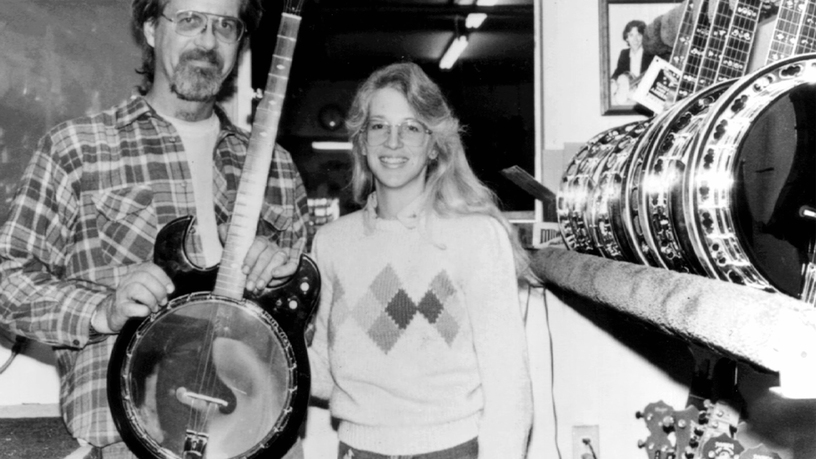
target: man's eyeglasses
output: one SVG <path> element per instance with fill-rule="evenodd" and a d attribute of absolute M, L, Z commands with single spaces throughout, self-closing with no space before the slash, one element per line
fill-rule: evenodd
<path fill-rule="evenodd" d="M 417 120 L 407 119 L 396 125 L 399 139 L 407 146 L 418 147 L 424 144 L 428 135 L 433 132 Z M 392 125 L 385 121 L 379 120 L 373 120 L 366 123 L 364 130 L 366 142 L 370 146 L 378 146 L 384 143 L 390 138 L 391 134 Z"/>
<path fill-rule="evenodd" d="M 205 31 L 212 17 L 212 29 L 219 40 L 225 43 L 232 44 L 240 40 L 245 30 L 245 24 L 238 18 L 194 11 L 190 10 L 182 10 L 175 13 L 173 18 L 168 17 L 162 12 L 162 17 L 175 24 L 175 32 L 183 36 L 193 37 L 198 35 Z"/>

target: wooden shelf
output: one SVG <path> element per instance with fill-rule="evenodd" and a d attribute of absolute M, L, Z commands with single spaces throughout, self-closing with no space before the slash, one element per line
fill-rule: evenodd
<path fill-rule="evenodd" d="M 532 259 L 534 272 L 553 290 L 562 289 L 590 300 L 600 307 L 609 307 L 650 324 L 665 332 L 710 349 L 733 359 L 746 362 L 767 370 L 779 372 L 783 387 L 798 387 L 816 382 L 816 310 L 811 305 L 779 293 L 771 293 L 753 288 L 712 279 L 587 255 L 556 247 L 545 247 L 534 253 Z"/>

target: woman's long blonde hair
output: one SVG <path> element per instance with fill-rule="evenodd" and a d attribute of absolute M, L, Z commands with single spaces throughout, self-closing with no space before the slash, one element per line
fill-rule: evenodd
<path fill-rule="evenodd" d="M 407 100 L 419 120 L 426 124 L 432 132 L 433 148 L 437 154 L 428 164 L 425 188 L 428 199 L 425 204 L 427 210 L 432 210 L 441 216 L 483 214 L 495 218 L 506 230 L 513 247 L 517 276 L 521 279 L 530 278 L 529 257 L 520 243 L 514 226 L 509 223 L 498 208 L 495 194 L 476 177 L 467 160 L 461 138 L 461 126 L 437 84 L 432 81 L 417 64 L 410 63 L 396 63 L 377 70 L 358 88 L 347 117 L 346 124 L 353 146 L 352 152 L 353 168 L 351 185 L 354 201 L 363 206 L 369 194 L 374 191 L 374 177 L 364 157 L 365 146 L 364 127 L 368 119 L 370 102 L 375 91 L 384 88 L 391 88 L 401 93 Z"/>

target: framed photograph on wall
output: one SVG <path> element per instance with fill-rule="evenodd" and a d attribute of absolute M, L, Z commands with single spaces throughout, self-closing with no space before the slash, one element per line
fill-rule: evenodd
<path fill-rule="evenodd" d="M 648 68 L 654 56 L 643 48 L 643 36 L 646 27 L 659 17 L 679 4 L 678 0 L 599 0 L 600 36 L 600 78 L 602 115 L 620 115 L 635 114 L 635 103 L 631 98 L 641 78 Z"/>

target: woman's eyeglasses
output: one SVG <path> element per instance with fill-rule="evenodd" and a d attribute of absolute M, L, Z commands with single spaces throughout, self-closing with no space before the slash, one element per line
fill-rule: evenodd
<path fill-rule="evenodd" d="M 421 146 L 425 143 L 427 136 L 433 132 L 423 124 L 417 120 L 407 119 L 396 125 L 399 140 L 405 145 L 414 147 Z M 366 142 L 370 146 L 379 146 L 386 142 L 391 136 L 392 125 L 386 121 L 378 120 L 374 120 L 366 123 L 364 130 Z"/>

